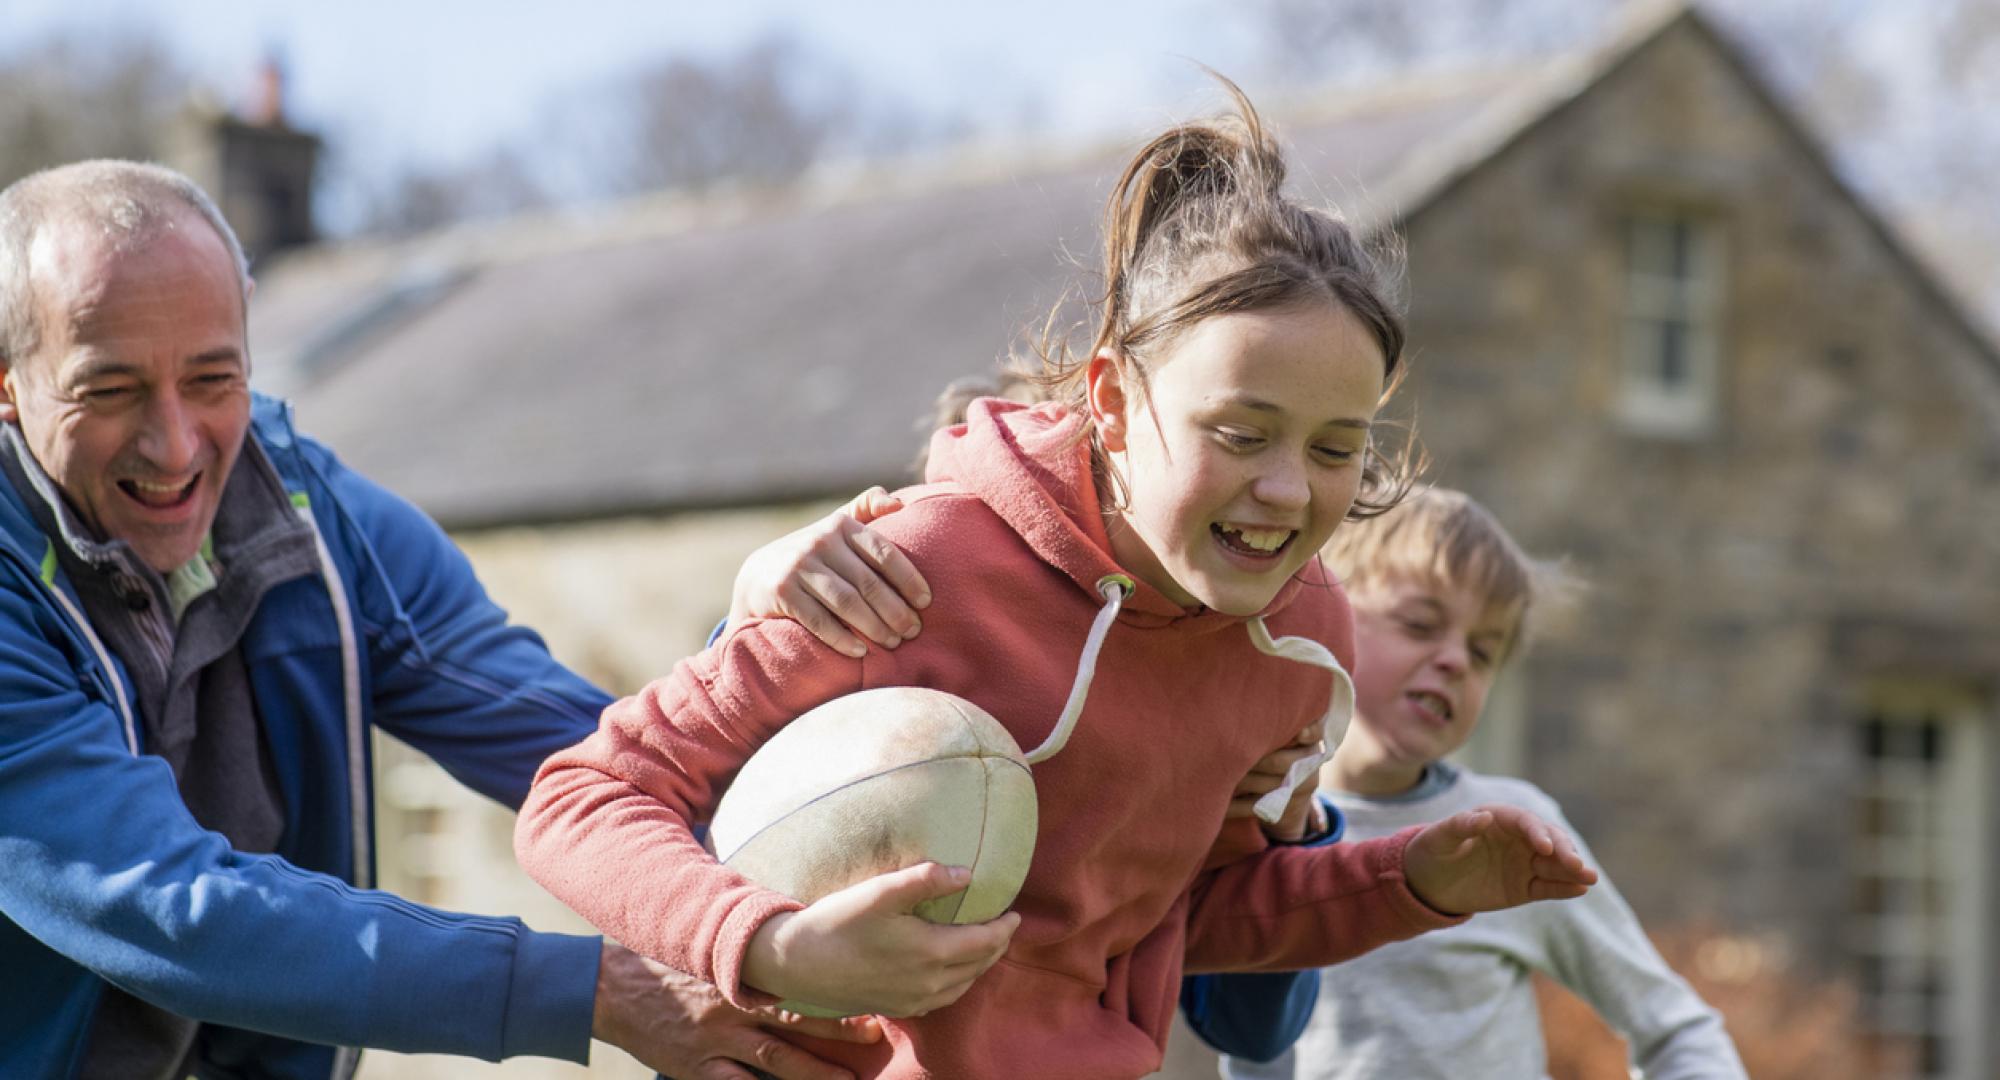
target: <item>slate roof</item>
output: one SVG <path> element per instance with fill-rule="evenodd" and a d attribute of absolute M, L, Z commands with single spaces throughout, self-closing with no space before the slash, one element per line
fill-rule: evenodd
<path fill-rule="evenodd" d="M 301 424 L 366 474 L 412 499 L 449 527 L 545 522 L 818 497 L 904 481 L 934 395 L 954 378 L 989 370 L 1072 284 L 1090 285 L 1102 202 L 1132 143 L 1053 156 L 1016 147 L 987 148 L 950 159 L 819 174 L 785 190 L 656 197 L 589 210 L 459 227 L 397 243 L 329 246 L 294 254 L 262 273 L 250 320 L 260 384 L 296 400 Z M 1669 3 L 1602 47 L 1522 71 L 1437 80 L 1272 110 L 1291 156 L 1294 186 L 1370 228 L 1410 216 L 1690 9 Z"/>

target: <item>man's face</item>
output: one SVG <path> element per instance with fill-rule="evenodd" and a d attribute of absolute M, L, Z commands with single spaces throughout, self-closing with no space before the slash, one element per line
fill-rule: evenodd
<path fill-rule="evenodd" d="M 243 288 L 224 242 L 200 216 L 188 211 L 134 250 L 116 254 L 82 227 L 58 225 L 39 234 L 30 257 L 41 325 L 39 345 L 30 356 L 0 358 L 0 419 L 17 420 L 33 455 L 59 487 L 70 505 L 102 539 L 124 539 L 149 566 L 165 574 L 195 556 L 215 517 L 221 493 L 247 433 L 250 405 Z"/>

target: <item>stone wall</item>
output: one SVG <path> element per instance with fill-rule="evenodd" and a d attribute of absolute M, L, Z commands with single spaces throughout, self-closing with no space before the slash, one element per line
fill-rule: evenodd
<path fill-rule="evenodd" d="M 1407 228 L 1416 368 L 1408 388 L 1439 482 L 1465 488 L 1489 504 L 1535 553 L 1566 556 L 1591 586 L 1573 620 L 1527 658 L 1529 776 L 1559 797 L 1645 919 L 1777 930 L 1801 958 L 1837 957 L 1848 894 L 1844 856 L 1857 698 L 1869 677 L 1947 675 L 1992 696 L 2000 675 L 2000 377 L 1753 91 L 1683 23 L 1413 218 Z M 1614 412 L 1623 281 L 1621 215 L 1636 208 L 1681 208 L 1720 223 L 1728 241 L 1720 422 L 1709 436 L 1676 440 L 1630 434 Z M 1855 621 L 1883 623 L 1862 656 L 1840 628 Z"/>

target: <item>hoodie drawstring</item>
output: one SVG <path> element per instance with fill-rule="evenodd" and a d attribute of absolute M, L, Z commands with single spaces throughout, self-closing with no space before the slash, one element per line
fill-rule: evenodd
<path fill-rule="evenodd" d="M 1063 749 L 1083 709 L 1099 652 L 1110 627 L 1115 621 L 1124 600 L 1136 586 L 1131 579 L 1122 575 L 1112 574 L 1097 581 L 1097 589 L 1108 601 L 1098 614 L 1088 634 L 1072 689 L 1056 726 L 1043 743 L 1025 755 L 1025 761 L 1031 765 L 1045 761 Z"/>
<path fill-rule="evenodd" d="M 1295 789 L 1327 758 L 1330 746 L 1338 746 L 1354 711 L 1354 689 L 1351 677 L 1329 650 L 1307 637 L 1291 636 L 1274 640 L 1261 617 L 1252 617 L 1247 624 L 1253 645 L 1263 654 L 1325 669 L 1333 675 L 1333 686 L 1323 725 L 1324 732 L 1317 751 L 1292 763 L 1281 786 L 1260 797 L 1253 807 L 1258 819 L 1274 824 L 1281 816 Z M 1082 652 L 1073 686 L 1056 726 L 1043 743 L 1023 756 L 1030 766 L 1048 760 L 1064 748 L 1084 707 L 1101 647 L 1125 600 L 1136 587 L 1130 578 L 1115 574 L 1102 577 L 1096 585 L 1106 601 L 1093 622 Z"/>
<path fill-rule="evenodd" d="M 1329 755 L 1330 748 L 1338 745 L 1344 735 L 1354 709 L 1355 692 L 1351 677 L 1327 648 L 1309 638 L 1290 636 L 1274 640 L 1261 617 L 1254 617 L 1247 622 L 1251 639 L 1256 648 L 1264 654 L 1325 669 L 1333 675 L 1333 686 L 1323 725 L 1323 734 L 1317 750 L 1294 762 L 1288 770 L 1283 785 L 1259 797 L 1254 806 L 1254 815 L 1268 824 L 1279 820 L 1293 792 Z"/>

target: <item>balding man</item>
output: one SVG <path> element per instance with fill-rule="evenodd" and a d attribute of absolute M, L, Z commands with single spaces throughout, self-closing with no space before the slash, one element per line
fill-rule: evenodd
<path fill-rule="evenodd" d="M 363 1046 L 497 1058 L 526 1054 L 585 1060 L 592 1032 L 681 1078 L 747 1077 L 738 1060 L 789 1080 L 846 1076 L 768 1031 L 773 1019 L 733 1011 L 711 989 L 596 938 L 537 933 L 514 919 L 451 915 L 372 890 L 370 728 L 377 725 L 430 755 L 471 788 L 518 806 L 541 758 L 592 730 L 607 697 L 556 663 L 533 633 L 506 624 L 453 544 L 420 512 L 354 473 L 294 428 L 286 407 L 252 393 L 244 308 L 251 288 L 241 248 L 211 201 L 185 177 L 155 166 L 96 161 L 35 174 L 0 192 L 0 708 L 0 1074 L 9 1077 L 346 1077 Z M 815 1034 L 871 1038 L 866 1026 L 789 1021 Z M 824 533 L 851 563 L 852 529 Z M 857 575 L 880 601 L 879 561 Z"/>

